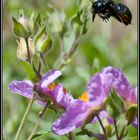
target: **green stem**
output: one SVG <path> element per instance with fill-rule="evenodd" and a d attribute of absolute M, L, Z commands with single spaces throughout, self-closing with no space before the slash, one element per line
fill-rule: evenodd
<path fill-rule="evenodd" d="M 72 46 L 68 54 L 68 58 L 72 57 L 73 53 L 74 53 L 78 46 L 79 37 L 76 36 Z"/>
<path fill-rule="evenodd" d="M 68 139 L 69 140 L 74 140 L 72 134 L 72 132 L 69 132 L 69 133 L 65 135 Z"/>
<path fill-rule="evenodd" d="M 72 133 L 71 131 L 69 134 L 69 140 L 73 140 Z"/>
<path fill-rule="evenodd" d="M 40 54 L 38 67 L 37 76 L 40 80 L 41 78 L 42 77 L 40 73 L 41 69 L 41 59 L 42 55 Z"/>
<path fill-rule="evenodd" d="M 65 54 L 64 46 L 64 42 L 63 39 L 64 38 L 60 39 L 60 48 L 61 54 Z"/>
<path fill-rule="evenodd" d="M 99 140 L 105 140 L 105 138 L 104 134 L 97 134 L 91 131 L 89 131 L 85 129 L 83 130 L 85 130 L 87 135 L 90 137 L 94 137 L 98 139 Z"/>
<path fill-rule="evenodd" d="M 97 119 L 98 119 L 104 133 L 105 139 L 106 140 L 107 140 L 107 136 L 106 131 L 102 122 L 99 116 L 97 115 L 96 114 Z"/>
<path fill-rule="evenodd" d="M 35 92 L 34 92 L 33 96 L 29 103 L 25 113 L 20 124 L 15 137 L 15 140 L 18 140 L 19 138 L 19 136 L 22 130 L 25 123 L 25 121 L 27 117 L 30 112 L 33 102 L 34 102 Z"/>
<path fill-rule="evenodd" d="M 61 70 L 66 64 L 61 63 L 57 68 L 57 69 Z"/>
<path fill-rule="evenodd" d="M 126 126 L 124 126 L 120 135 L 119 139 L 122 140 L 124 133 Z"/>
<path fill-rule="evenodd" d="M 71 58 L 76 49 L 77 49 L 78 45 L 79 37 L 76 36 L 71 48 L 68 53 L 69 54 L 65 54 L 63 51 L 64 55 L 63 53 L 63 59 L 66 59 L 63 61 L 67 61 L 70 57 Z M 66 64 L 67 63 L 62 63 L 56 68 L 58 69 L 62 69 Z M 61 44 L 62 44 L 62 43 L 61 42 Z M 61 53 L 62 53 L 62 52 L 61 51 Z"/>
<path fill-rule="evenodd" d="M 28 58 L 30 65 L 31 63 L 31 59 L 29 47 L 28 40 L 27 36 L 25 39 L 27 48 Z"/>
<path fill-rule="evenodd" d="M 36 131 L 39 125 L 39 124 L 43 117 L 47 108 L 48 104 L 49 103 L 47 103 L 44 108 L 42 112 L 40 114 L 39 112 L 39 117 L 32 132 L 28 139 L 26 140 L 31 140 L 32 138 L 32 137 Z"/>
<path fill-rule="evenodd" d="M 116 120 L 114 119 L 115 133 L 116 131 L 117 140 L 120 140 L 117 128 Z"/>
<path fill-rule="evenodd" d="M 50 69 L 47 63 L 45 63 L 45 61 L 42 55 L 41 60 L 41 61 L 44 66 L 46 71 L 50 71 Z"/>

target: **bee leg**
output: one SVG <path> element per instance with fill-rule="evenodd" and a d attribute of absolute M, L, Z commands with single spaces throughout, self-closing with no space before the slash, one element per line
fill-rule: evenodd
<path fill-rule="evenodd" d="M 107 20 L 108 21 L 110 20 L 107 18 L 103 18 L 103 22 L 104 20 L 107 24 Z"/>
<path fill-rule="evenodd" d="M 93 13 L 92 14 L 92 22 L 94 22 L 95 16 L 97 14 Z"/>

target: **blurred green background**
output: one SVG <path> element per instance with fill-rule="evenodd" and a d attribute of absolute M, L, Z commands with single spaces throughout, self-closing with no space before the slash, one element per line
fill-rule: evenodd
<path fill-rule="evenodd" d="M 137 1 L 135 0 L 122 0 L 121 2 L 126 4 L 130 9 L 132 13 L 132 24 L 127 26 L 119 22 L 112 17 L 109 22 L 105 23 L 97 15 L 93 24 L 91 17 L 92 17 L 90 9 L 91 3 L 87 0 L 83 0 L 84 4 L 88 5 L 88 30 L 86 34 L 80 37 L 77 54 L 73 59 L 73 61 L 65 68 L 63 72 L 63 76 L 60 80 L 65 86 L 67 90 L 70 90 L 73 96 L 77 97 L 86 90 L 86 85 L 91 75 L 100 70 L 104 67 L 109 65 L 121 68 L 127 77 L 129 81 L 133 86 L 137 86 L 137 45 Z M 3 0 L 3 130 L 6 135 L 8 140 L 13 140 L 19 123 L 26 108 L 29 100 L 16 94 L 12 94 L 8 89 L 8 84 L 11 80 L 15 79 L 19 80 L 26 79 L 26 74 L 21 65 L 16 55 L 17 45 L 17 39 L 12 30 L 13 25 L 12 21 L 12 17 L 18 17 L 20 9 L 24 10 L 25 15 L 29 17 L 33 11 L 39 11 L 41 10 L 47 12 L 48 10 L 48 3 L 50 4 L 58 10 L 65 14 L 68 21 L 76 13 L 77 9 L 77 2 L 74 0 L 40 0 L 42 1 L 34 0 L 26 1 L 20 0 Z M 20 139 L 25 140 L 29 135 L 33 128 L 38 116 L 38 112 L 44 108 L 35 103 L 34 104 L 32 110 L 33 112 L 29 116 L 26 124 L 22 132 Z M 51 125 L 54 120 L 58 117 L 52 110 L 48 110 L 43 120 L 40 124 L 39 129 L 42 130 L 50 130 Z M 44 138 L 41 140 L 52 140 L 67 139 L 65 136 L 61 137 L 50 133 Z M 52 60 L 52 56 L 58 53 L 53 49 L 49 56 L 46 59 L 49 65 L 51 66 Z M 130 127 L 131 132 L 129 137 L 136 140 L 136 135 L 137 131 L 132 127 Z M 77 136 L 76 139 L 81 140 L 85 140 L 91 139 L 86 136 Z M 67 45 L 71 43 L 71 38 L 69 35 L 66 39 Z M 54 48 L 57 48 L 59 46 L 58 41 L 54 42 Z M 95 125 L 94 127 L 95 131 L 99 128 Z M 94 126 L 88 125 L 92 128 Z"/>

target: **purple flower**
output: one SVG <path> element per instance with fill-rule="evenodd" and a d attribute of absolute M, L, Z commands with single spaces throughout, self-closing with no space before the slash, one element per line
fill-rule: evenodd
<path fill-rule="evenodd" d="M 41 105 L 45 106 L 47 101 L 48 101 L 48 98 L 52 100 L 54 103 L 55 104 L 60 107 L 65 109 L 69 103 L 73 101 L 73 100 L 72 96 L 65 91 L 63 86 L 61 84 L 57 85 L 55 83 L 53 87 L 52 82 L 61 75 L 61 71 L 55 70 L 54 70 L 46 74 L 45 74 L 39 82 L 37 86 L 37 88 L 32 82 L 28 80 L 19 81 L 15 80 L 14 80 L 10 83 L 8 88 L 13 92 L 15 93 L 31 99 L 33 96 L 34 91 L 35 87 L 36 87 L 37 94 L 35 94 L 35 98 L 37 102 Z"/>
<path fill-rule="evenodd" d="M 59 85 L 55 87 L 52 91 L 51 98 L 55 105 L 56 104 L 58 107 L 66 109 L 69 105 L 70 103 L 74 101 L 74 99 L 70 94 L 66 92 L 66 89 L 62 86 L 64 85 L 60 84 Z"/>
<path fill-rule="evenodd" d="M 100 110 L 101 106 L 95 107 L 91 105 L 92 104 L 88 102 L 88 97 L 86 92 L 84 92 L 79 99 L 76 99 L 70 103 L 67 107 L 66 112 L 64 112 L 60 118 L 55 121 L 52 126 L 52 131 L 57 134 L 59 135 L 63 135 L 66 134 L 79 127 L 83 127 L 86 124 L 92 122 L 92 123 L 96 123 L 98 120 L 96 116 L 95 115 L 96 112 Z M 107 118 L 107 113 L 104 111 L 100 111 L 99 114 L 98 114 L 101 119 L 103 118 Z"/>
<path fill-rule="evenodd" d="M 106 98 L 110 92 L 110 89 L 113 88 L 114 88 L 117 93 L 123 98 L 127 106 L 126 107 L 130 106 L 129 105 L 137 103 L 137 88 L 132 88 L 129 83 L 128 81 L 122 72 L 119 68 L 114 68 L 110 66 L 105 68 L 102 71 L 96 74 L 92 77 L 91 78 L 87 86 L 87 92 L 89 97 L 89 101 L 94 105 L 97 106 L 103 103 Z M 112 124 L 111 121 L 112 118 L 108 118 L 110 117 L 107 118 L 109 123 Z M 133 122 L 134 126 L 138 125 L 137 124 L 137 122 L 135 118 L 134 124 Z"/>
<path fill-rule="evenodd" d="M 78 99 L 77 99 L 71 103 L 67 109 L 67 111 L 63 113 L 61 117 L 54 122 L 52 126 L 52 130 L 55 134 L 62 135 L 66 134 L 83 125 L 84 125 L 84 121 L 85 122 L 87 117 L 89 117 L 92 112 L 93 114 L 92 110 L 93 111 L 90 105 L 86 102 L 82 101 Z M 99 118 L 107 117 L 107 113 L 105 111 L 101 111 L 99 115 L 101 117 Z M 92 117 L 90 121 L 94 122 L 93 123 L 97 122 L 97 118 L 95 117 L 93 120 Z"/>
<path fill-rule="evenodd" d="M 130 102 L 135 103 L 137 102 L 136 91 L 136 90 L 132 88 L 129 84 L 127 80 L 119 68 L 107 67 L 100 72 L 94 75 L 90 80 L 87 86 L 87 95 L 85 94 L 81 97 L 85 99 L 84 100 L 80 100 L 78 99 L 70 103 L 70 104 L 67 108 L 66 112 L 64 112 L 60 118 L 55 121 L 52 126 L 52 131 L 57 134 L 59 135 L 63 135 L 70 132 L 75 129 L 79 127 L 84 125 L 84 123 L 88 123 L 92 122 L 93 123 L 97 122 L 97 118 L 95 117 L 92 119 L 91 115 L 96 111 L 102 109 L 102 105 L 104 101 L 110 92 L 110 89 L 113 88 L 117 91 L 118 94 L 126 100 Z M 102 111 L 98 114 L 100 118 L 107 118 L 108 122 L 111 124 L 113 123 L 111 117 L 109 117 L 106 111 Z"/>
<path fill-rule="evenodd" d="M 9 87 L 8 88 L 13 92 L 23 96 L 27 98 L 32 98 L 33 94 L 34 85 L 31 81 L 27 80 L 20 81 L 14 80 L 9 84 Z"/>
<path fill-rule="evenodd" d="M 133 102 L 131 103 L 135 103 L 137 102 L 136 91 L 135 89 L 131 87 L 126 78 L 123 74 L 121 70 L 118 68 L 114 68 L 110 66 L 105 68 L 102 71 L 96 74 L 92 77 L 91 78 L 87 86 L 87 92 L 89 97 L 89 101 L 96 105 L 102 104 L 104 100 L 108 95 L 109 93 L 111 88 L 114 88 L 117 93 L 123 98 L 128 101 Z"/>

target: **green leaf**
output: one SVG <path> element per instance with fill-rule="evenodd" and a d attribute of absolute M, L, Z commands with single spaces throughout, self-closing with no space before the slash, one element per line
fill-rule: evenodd
<path fill-rule="evenodd" d="M 20 37 L 27 37 L 27 32 L 22 24 L 19 22 L 13 17 L 12 17 L 14 24 L 14 25 L 13 29 L 15 34 Z"/>
<path fill-rule="evenodd" d="M 32 82 L 36 82 L 37 80 L 36 74 L 35 73 L 30 63 L 26 61 L 21 61 L 21 63 L 25 70 L 27 74 L 28 79 L 32 81 Z"/>
<path fill-rule="evenodd" d="M 82 131 L 76 133 L 76 136 L 81 135 L 87 135 L 87 131 L 88 133 L 87 129 L 82 129 Z"/>
<path fill-rule="evenodd" d="M 131 105 L 128 109 L 126 116 L 126 117 L 128 121 L 128 125 L 134 121 L 136 114 L 137 116 L 138 110 L 137 104 L 132 104 L 134 105 Z"/>
<path fill-rule="evenodd" d="M 40 138 L 42 138 L 46 136 L 47 134 L 51 132 L 52 131 L 40 131 L 36 133 L 35 133 L 32 138 L 32 140 L 40 140 Z"/>

